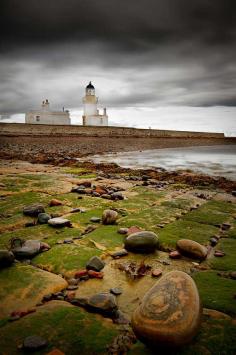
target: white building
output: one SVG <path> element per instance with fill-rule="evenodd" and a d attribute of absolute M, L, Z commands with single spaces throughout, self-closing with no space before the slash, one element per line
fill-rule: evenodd
<path fill-rule="evenodd" d="M 48 100 L 46 98 L 46 100 L 42 102 L 41 110 L 33 110 L 26 113 L 25 118 L 25 122 L 29 124 L 41 124 L 60 125 L 70 125 L 71 123 L 69 111 L 64 109 L 64 107 L 62 111 L 50 111 L 50 105 Z"/>
<path fill-rule="evenodd" d="M 85 90 L 86 95 L 83 99 L 84 109 L 84 113 L 82 117 L 84 126 L 108 126 L 108 117 L 106 112 L 106 108 L 103 109 L 103 114 L 99 114 L 99 110 L 97 109 L 98 99 L 95 95 L 95 90 L 94 86 L 90 82 L 87 86 Z"/>

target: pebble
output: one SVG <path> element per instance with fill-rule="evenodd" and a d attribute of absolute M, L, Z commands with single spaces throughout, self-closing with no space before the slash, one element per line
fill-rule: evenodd
<path fill-rule="evenodd" d="M 177 241 L 177 247 L 180 251 L 182 253 L 194 258 L 201 259 L 201 260 L 206 258 L 207 254 L 207 248 L 200 244 L 192 240 L 184 239 L 182 239 Z"/>
<path fill-rule="evenodd" d="M 48 220 L 48 224 L 53 227 L 62 227 L 66 226 L 71 227 L 71 222 L 67 219 L 62 218 L 58 217 L 54 218 L 50 218 L 52 219 Z"/>
<path fill-rule="evenodd" d="M 225 256 L 225 253 L 223 251 L 217 250 L 214 252 L 214 256 L 217 257 L 221 257 Z"/>
<path fill-rule="evenodd" d="M 141 303 L 133 313 L 131 323 L 133 330 L 138 339 L 148 345 L 154 346 L 158 348 L 162 346 L 175 348 L 184 345 L 192 340 L 199 328 L 201 319 L 201 313 L 202 313 L 198 291 L 194 282 L 188 274 L 180 271 L 171 271 L 163 276 L 145 295 Z"/>
<path fill-rule="evenodd" d="M 80 270 L 76 272 L 74 276 L 76 280 L 77 279 L 83 277 L 81 276 L 86 276 L 88 274 L 88 270 L 86 269 L 82 269 L 84 270 Z"/>
<path fill-rule="evenodd" d="M 176 250 L 169 253 L 169 258 L 173 259 L 177 259 L 181 258 L 181 254 Z"/>
<path fill-rule="evenodd" d="M 78 283 L 78 279 L 74 278 L 71 278 L 67 281 L 69 285 L 77 285 Z"/>
<path fill-rule="evenodd" d="M 99 313 L 101 313 L 107 316 L 113 316 L 117 310 L 118 308 L 117 306 L 116 299 L 112 294 L 108 293 L 99 293 L 90 297 L 87 301 L 86 305 L 89 309 Z"/>
<path fill-rule="evenodd" d="M 108 225 L 115 224 L 118 217 L 118 213 L 116 211 L 112 210 L 105 210 L 103 213 L 102 218 L 102 222 L 104 225 Z"/>
<path fill-rule="evenodd" d="M 40 213 L 44 213 L 45 212 L 44 207 L 42 204 L 34 203 L 36 204 L 29 205 L 24 207 L 23 210 L 23 214 L 29 216 L 34 217 L 38 217 L 39 212 Z"/>
<path fill-rule="evenodd" d="M 66 244 L 72 244 L 73 243 L 73 239 L 72 238 L 69 238 L 65 239 L 63 243 Z"/>
<path fill-rule="evenodd" d="M 80 212 L 80 208 L 75 208 L 71 210 L 70 213 L 75 213 Z"/>
<path fill-rule="evenodd" d="M 43 224 L 47 224 L 49 219 L 51 219 L 51 216 L 49 214 L 45 213 L 39 213 L 38 216 L 38 223 Z"/>
<path fill-rule="evenodd" d="M 217 245 L 218 241 L 219 240 L 213 237 L 211 239 L 210 237 L 210 242 L 211 246 L 215 247 L 213 246 Z"/>
<path fill-rule="evenodd" d="M 227 223 L 223 223 L 221 227 L 222 230 L 226 230 L 230 229 L 231 225 L 232 224 Z"/>
<path fill-rule="evenodd" d="M 117 232 L 120 234 L 124 235 L 128 234 L 128 228 L 120 228 Z"/>
<path fill-rule="evenodd" d="M 47 340 L 41 337 L 36 335 L 32 335 L 24 339 L 23 346 L 26 349 L 31 350 L 33 350 L 31 351 L 40 349 L 44 347 L 48 344 Z"/>
<path fill-rule="evenodd" d="M 63 202 L 59 200 L 55 199 L 52 199 L 49 203 L 49 205 L 50 207 L 63 205 Z"/>
<path fill-rule="evenodd" d="M 158 245 L 158 237 L 154 232 L 146 231 L 143 231 L 131 234 L 126 238 L 124 242 L 125 248 L 129 251 L 141 253 L 146 253 L 153 252 L 157 249 Z"/>
<path fill-rule="evenodd" d="M 102 279 L 104 276 L 103 272 L 100 272 L 92 270 L 88 270 L 88 275 L 91 279 L 92 278 Z"/>
<path fill-rule="evenodd" d="M 128 254 L 127 250 L 123 249 L 118 251 L 117 251 L 111 254 L 110 254 L 114 259 L 119 258 L 125 256 L 129 255 Z"/>
<path fill-rule="evenodd" d="M 96 223 L 100 223 L 101 219 L 100 217 L 91 217 L 90 220 L 91 222 Z"/>
<path fill-rule="evenodd" d="M 130 322 L 124 315 L 120 310 L 117 310 L 115 313 L 115 315 L 113 319 L 113 323 L 116 324 L 122 325 L 129 324 Z"/>
<path fill-rule="evenodd" d="M 76 184 L 79 186 L 84 186 L 84 188 L 91 188 L 92 184 L 91 181 L 89 181 L 83 180 L 85 181 L 81 181 Z"/>
<path fill-rule="evenodd" d="M 68 289 L 66 290 L 73 291 L 78 289 L 78 286 L 74 285 L 70 285 L 66 288 Z"/>
<path fill-rule="evenodd" d="M 114 200 L 124 200 L 124 197 L 121 192 L 115 192 L 111 194 L 111 199 Z"/>
<path fill-rule="evenodd" d="M 121 288 L 115 287 L 116 288 L 112 288 L 111 287 L 110 292 L 116 296 L 120 295 L 124 292 L 123 291 Z"/>
<path fill-rule="evenodd" d="M 30 258 L 36 255 L 40 252 L 41 246 L 41 242 L 36 240 L 25 240 L 21 246 L 17 246 L 12 248 L 12 251 L 16 258 Z"/>
<path fill-rule="evenodd" d="M 232 271 L 234 272 L 230 272 L 230 277 L 235 280 L 236 280 L 236 271 Z"/>
<path fill-rule="evenodd" d="M 8 267 L 8 266 L 12 265 L 12 262 L 13 264 L 15 258 L 13 253 L 11 251 L 5 250 L 0 250 L 0 268 Z"/>
<path fill-rule="evenodd" d="M 162 270 L 160 269 L 156 269 L 152 270 L 152 276 L 154 277 L 158 277 L 162 275 Z"/>
<path fill-rule="evenodd" d="M 95 257 L 89 258 L 91 259 L 87 262 L 86 267 L 87 270 L 91 270 L 98 271 L 98 272 L 102 270 L 104 268 L 105 264 L 98 256 L 93 256 Z"/>

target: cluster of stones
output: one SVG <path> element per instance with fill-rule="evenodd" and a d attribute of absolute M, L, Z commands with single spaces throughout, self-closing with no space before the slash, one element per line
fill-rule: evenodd
<path fill-rule="evenodd" d="M 72 188 L 71 192 L 73 192 L 84 195 L 82 194 L 90 195 L 94 197 L 100 197 L 106 199 L 117 201 L 118 200 L 123 200 L 124 198 L 123 194 L 122 193 L 123 189 L 116 187 L 106 186 L 92 185 L 92 183 L 88 181 L 83 181 L 85 182 L 78 183 L 78 186 Z"/>
<path fill-rule="evenodd" d="M 59 217 L 56 217 L 52 218 L 52 216 L 45 212 L 44 206 L 41 204 L 36 203 L 25 207 L 24 206 L 23 211 L 24 215 L 38 218 L 38 223 L 41 224 L 48 224 L 53 227 L 63 227 L 68 226 L 66 227 L 71 227 L 71 222 L 67 219 Z M 50 201 L 49 206 L 51 206 L 49 207 L 62 205 L 62 202 L 58 200 L 54 199 Z"/>

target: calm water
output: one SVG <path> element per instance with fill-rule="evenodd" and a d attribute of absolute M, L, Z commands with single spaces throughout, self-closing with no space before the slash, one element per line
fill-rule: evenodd
<path fill-rule="evenodd" d="M 144 168 L 142 169 L 153 167 L 157 168 L 160 167 L 169 170 L 183 170 L 190 169 L 196 172 L 201 172 L 215 176 L 223 176 L 236 181 L 236 145 L 230 145 L 228 146 L 216 146 L 181 148 L 172 148 L 151 150 L 130 152 L 112 153 L 101 155 L 96 155 L 89 158 L 96 163 L 103 162 L 113 162 L 123 167 L 136 168 Z"/>

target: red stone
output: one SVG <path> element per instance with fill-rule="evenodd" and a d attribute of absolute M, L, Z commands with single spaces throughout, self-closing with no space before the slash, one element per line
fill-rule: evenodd
<path fill-rule="evenodd" d="M 79 278 L 87 275 L 88 273 L 89 272 L 85 269 L 81 270 L 80 270 L 75 273 L 74 278 Z"/>
<path fill-rule="evenodd" d="M 226 255 L 225 254 L 223 251 L 216 250 L 214 253 L 214 256 L 218 257 L 222 257 Z"/>
<path fill-rule="evenodd" d="M 99 194 L 102 195 L 102 194 L 106 194 L 107 192 L 107 191 L 98 186 L 97 186 L 95 190 L 94 191 Z"/>
<path fill-rule="evenodd" d="M 103 272 L 99 272 L 91 270 L 90 271 L 89 269 L 88 274 L 90 278 L 95 278 L 102 279 L 104 275 Z"/>
<path fill-rule="evenodd" d="M 152 272 L 152 276 L 154 277 L 158 277 L 162 275 L 162 270 L 160 269 L 154 269 Z"/>
<path fill-rule="evenodd" d="M 49 204 L 50 207 L 62 205 L 63 203 L 63 202 L 56 199 L 52 199 Z"/>
<path fill-rule="evenodd" d="M 65 353 L 64 353 L 58 349 L 53 349 L 53 350 L 46 354 L 47 355 L 65 355 Z"/>
<path fill-rule="evenodd" d="M 169 253 L 169 258 L 173 259 L 177 259 L 181 258 L 181 254 L 176 250 Z"/>
<path fill-rule="evenodd" d="M 68 300 L 70 300 L 74 298 L 75 298 L 75 292 L 73 291 L 67 291 L 67 292 L 66 296 Z"/>

